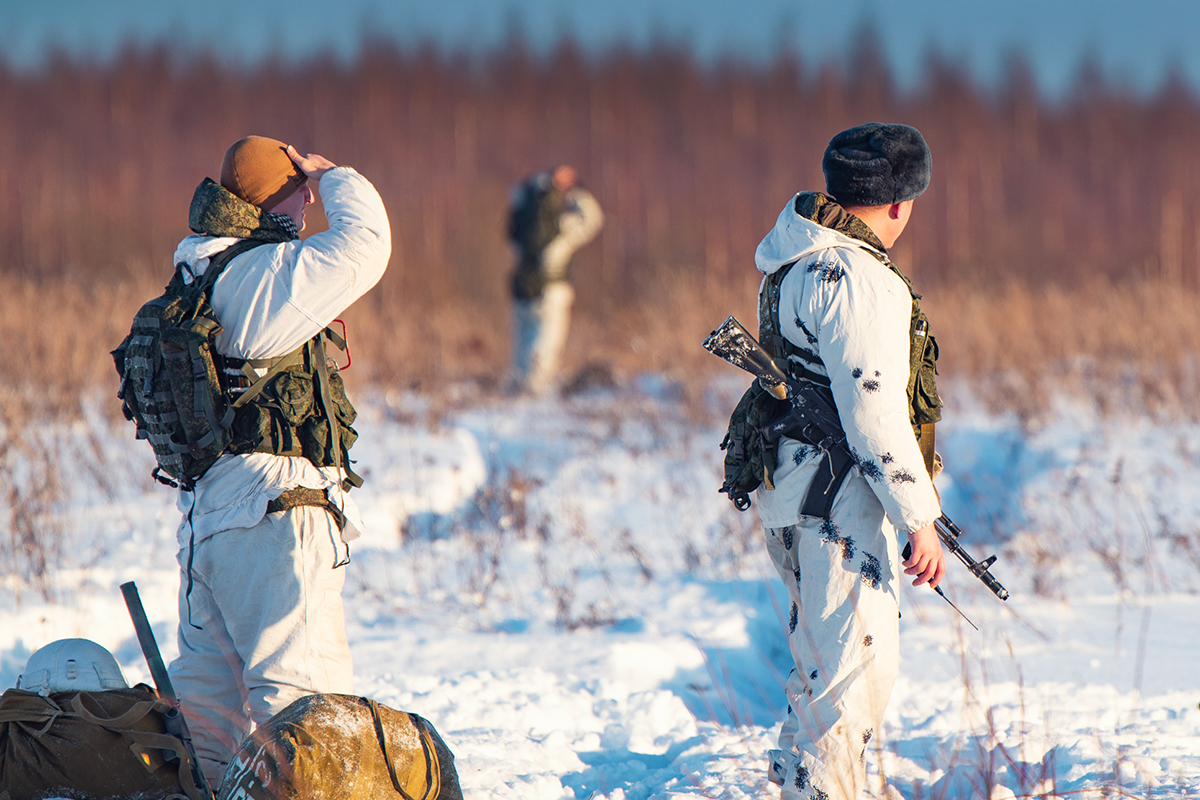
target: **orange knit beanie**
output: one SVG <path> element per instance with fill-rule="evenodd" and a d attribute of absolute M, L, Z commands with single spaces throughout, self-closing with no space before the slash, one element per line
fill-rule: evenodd
<path fill-rule="evenodd" d="M 241 199 L 264 210 L 269 210 L 299 190 L 305 183 L 307 178 L 287 155 L 287 145 L 279 140 L 258 136 L 248 136 L 230 146 L 224 156 L 221 171 L 221 185 Z"/>

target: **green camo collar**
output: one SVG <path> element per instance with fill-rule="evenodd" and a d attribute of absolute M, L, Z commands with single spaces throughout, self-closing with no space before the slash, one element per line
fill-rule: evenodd
<path fill-rule="evenodd" d="M 205 178 L 195 191 L 189 211 L 189 228 L 196 233 L 222 237 L 248 238 L 273 243 L 287 242 L 298 237 L 270 215 L 259 208 L 242 200 L 210 178 Z"/>
<path fill-rule="evenodd" d="M 886 255 L 887 251 L 878 237 L 861 219 L 848 212 L 829 195 L 819 192 L 802 192 L 796 197 L 795 210 L 798 215 L 817 224 L 863 242 Z"/>

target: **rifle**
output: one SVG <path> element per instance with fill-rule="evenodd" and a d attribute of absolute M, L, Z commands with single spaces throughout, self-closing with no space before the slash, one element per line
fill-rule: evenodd
<path fill-rule="evenodd" d="M 821 450 L 830 451 L 842 450 L 849 458 L 850 453 L 837 411 L 830 398 L 813 383 L 796 381 L 788 377 L 756 339 L 732 315 L 701 343 L 705 349 L 729 363 L 754 375 L 764 389 L 780 400 L 790 400 L 791 408 L 786 414 L 762 428 L 760 432 L 766 441 L 773 442 L 781 436 L 812 442 Z M 989 571 L 997 558 L 994 554 L 980 562 L 975 561 L 957 541 L 963 532 L 943 513 L 934 523 L 939 539 L 979 580 L 1001 600 L 1007 600 L 1010 594 Z M 934 590 L 958 610 L 939 587 Z M 907 544 L 904 555 L 906 561 L 912 551 Z"/>
<path fill-rule="evenodd" d="M 163 714 L 166 732 L 182 741 L 190 759 L 191 776 L 196 785 L 206 798 L 214 798 L 213 792 L 200 769 L 198 760 L 186 722 L 179 708 L 179 701 L 174 690 L 149 623 L 135 583 L 131 581 L 119 586 L 126 604 L 135 629 L 138 640 L 160 697 L 167 700 L 169 707 Z"/>

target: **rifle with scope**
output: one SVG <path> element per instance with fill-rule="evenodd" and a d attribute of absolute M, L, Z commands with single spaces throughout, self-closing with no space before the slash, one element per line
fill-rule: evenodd
<path fill-rule="evenodd" d="M 705 349 L 729 363 L 755 376 L 763 388 L 778 399 L 791 401 L 790 411 L 759 430 L 765 441 L 772 442 L 783 436 L 814 443 L 817 448 L 827 451 L 842 450 L 849 456 L 849 447 L 836 409 L 827 393 L 811 382 L 794 380 L 784 373 L 758 341 L 731 315 L 701 343 Z M 1010 594 L 989 571 L 996 560 L 995 554 L 977 562 L 963 549 L 958 540 L 963 531 L 943 513 L 934 523 L 941 542 L 977 578 L 1001 600 L 1007 600 Z M 949 602 L 939 587 L 934 589 Z"/>

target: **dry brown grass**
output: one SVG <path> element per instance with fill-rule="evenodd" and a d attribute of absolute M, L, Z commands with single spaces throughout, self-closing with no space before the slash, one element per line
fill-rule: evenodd
<path fill-rule="evenodd" d="M 1200 414 L 1200 293 L 1160 279 L 1116 284 L 1099 278 L 1070 289 L 1052 285 L 1036 288 L 1015 282 L 990 290 L 946 286 L 931 293 L 925 302 L 942 340 L 941 373 L 966 378 L 995 411 L 1015 411 L 1024 421 L 1033 421 L 1043 414 L 1053 396 L 1066 394 L 1094 402 L 1103 413 Z"/>
<path fill-rule="evenodd" d="M 1194 416 L 1200 412 L 1200 293 L 1158 280 L 1118 283 L 1096 279 L 1071 290 L 1052 285 L 1036 288 L 1017 282 L 986 288 L 957 285 L 934 287 L 923 299 L 941 343 L 941 373 L 963 380 L 996 411 L 1013 411 L 1028 422 L 1047 412 L 1051 397 L 1065 393 L 1094 402 L 1105 413 L 1131 411 Z M 82 402 L 97 389 L 110 396 L 117 384 L 108 352 L 120 342 L 138 305 L 161 291 L 164 282 L 145 280 L 90 286 L 69 279 L 35 280 L 0 275 L 0 334 L 11 357 L 0 360 L 0 402 L 32 419 L 76 419 Z M 567 378 L 587 368 L 611 375 L 619 385 L 641 372 L 659 372 L 675 383 L 686 408 L 699 399 L 714 376 L 735 373 L 701 349 L 699 341 L 731 312 L 753 327 L 756 275 L 750 271 L 739 283 L 699 282 L 665 271 L 647 283 L 643 299 L 627 304 L 583 303 L 574 321 L 562 371 Z M 495 287 L 488 301 L 453 298 L 431 306 L 415 305 L 383 284 L 346 312 L 354 364 L 346 378 L 354 384 L 439 392 L 469 382 L 485 392 L 499 388 L 509 357 L 509 309 L 502 285 Z M 103 406 L 118 419 L 116 399 Z"/>

